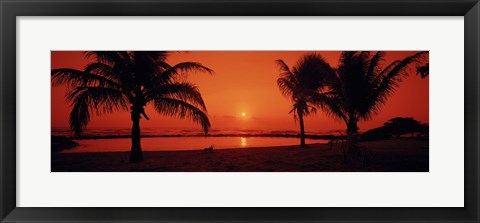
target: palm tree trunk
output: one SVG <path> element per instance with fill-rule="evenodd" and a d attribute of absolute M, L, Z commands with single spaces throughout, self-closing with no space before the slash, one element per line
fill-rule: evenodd
<path fill-rule="evenodd" d="M 135 163 L 142 162 L 143 160 L 143 156 L 141 147 L 140 134 L 140 114 L 138 109 L 133 109 L 132 114 L 132 122 L 133 120 L 132 129 L 132 142 L 130 156 L 130 161 L 131 163 Z"/>
<path fill-rule="evenodd" d="M 358 128 L 357 121 L 352 119 L 348 121 L 347 126 L 347 151 L 351 153 L 352 152 L 356 152 L 358 148 L 357 142 L 358 138 Z"/>
<path fill-rule="evenodd" d="M 300 130 L 300 143 L 302 147 L 303 147 L 307 146 L 305 144 L 305 140 L 304 125 L 303 114 L 301 113 L 299 113 Z"/>

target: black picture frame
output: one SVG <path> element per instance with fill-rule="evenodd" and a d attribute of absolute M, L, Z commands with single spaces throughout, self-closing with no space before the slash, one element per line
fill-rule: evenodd
<path fill-rule="evenodd" d="M 65 0 L 61 1 L 53 0 L 0 0 L 1 29 L 0 122 L 0 164 L 0 218 L 2 222 L 228 222 L 408 222 L 479 222 L 479 179 L 478 126 L 479 99 L 480 7 L 478 0 L 408 0 L 403 1 L 395 0 L 296 0 L 260 0 L 256 1 L 220 0 L 144 0 L 140 1 L 130 0 L 103 0 L 95 1 Z M 16 46 L 16 16 L 464 16 L 465 56 L 465 131 L 465 207 L 461 208 L 319 208 L 168 208 L 47 208 L 38 208 L 16 207 Z"/>

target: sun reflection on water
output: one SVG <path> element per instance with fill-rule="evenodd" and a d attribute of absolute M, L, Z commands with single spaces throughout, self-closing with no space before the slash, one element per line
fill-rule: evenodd
<path fill-rule="evenodd" d="M 247 138 L 245 137 L 240 137 L 241 141 L 241 145 L 242 147 L 246 147 L 247 145 Z"/>

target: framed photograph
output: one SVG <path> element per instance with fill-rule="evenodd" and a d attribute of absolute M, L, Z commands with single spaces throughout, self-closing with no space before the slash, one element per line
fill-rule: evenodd
<path fill-rule="evenodd" d="M 353 1 L 341 2 L 319 1 L 98 1 L 2 1 L 1 114 L 1 163 L 0 214 L 2 222 L 266 222 L 346 222 L 421 222 L 479 222 L 478 190 L 479 168 L 478 138 L 479 35 L 480 7 L 478 1 Z"/>
<path fill-rule="evenodd" d="M 429 102 L 429 69 L 429 51 L 160 51 L 51 51 L 51 172 L 429 172 Z M 152 66 L 152 70 L 137 70 Z M 231 61 L 238 61 L 238 65 L 232 65 Z M 404 117 L 407 113 L 414 117 Z"/>

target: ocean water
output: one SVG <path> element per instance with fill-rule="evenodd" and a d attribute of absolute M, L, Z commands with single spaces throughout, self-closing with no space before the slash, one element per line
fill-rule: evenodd
<path fill-rule="evenodd" d="M 141 135 L 142 151 L 167 151 L 190 150 L 202 150 L 205 148 L 213 146 L 214 149 L 224 149 L 237 148 L 241 149 L 257 147 L 284 146 L 291 145 L 299 145 L 300 139 L 297 137 L 298 131 L 290 130 L 213 130 L 209 131 L 209 136 L 205 136 L 200 130 L 170 130 L 148 129 L 142 129 Z M 130 151 L 131 143 L 131 129 L 90 129 L 84 132 L 82 138 L 74 138 L 72 139 L 81 145 L 72 149 L 64 150 L 65 153 L 86 152 L 123 152 Z M 67 129 L 52 129 L 52 135 L 57 136 L 73 137 L 72 132 Z M 306 144 L 321 143 L 326 143 L 330 140 L 306 138 Z M 306 135 L 335 135 L 337 132 L 307 132 Z"/>
<path fill-rule="evenodd" d="M 168 151 L 191 150 L 202 150 L 207 147 L 213 146 L 214 149 L 223 149 L 236 148 L 243 149 L 257 147 L 296 145 L 300 143 L 299 138 L 285 137 L 239 137 L 235 136 L 229 137 L 199 137 L 195 136 L 193 137 L 147 137 L 141 139 L 142 147 L 142 151 Z M 86 139 L 74 140 L 81 145 L 72 149 L 64 150 L 65 153 L 88 152 L 123 152 L 130 151 L 131 142 L 131 138 L 117 138 L 113 139 Z M 329 140 L 319 139 L 306 139 L 306 143 L 327 143 Z"/>
<path fill-rule="evenodd" d="M 209 135 L 219 136 L 220 135 L 224 136 L 239 135 L 295 135 L 300 132 L 297 130 L 221 130 L 211 129 L 209 131 Z M 141 131 L 142 136 L 203 136 L 203 131 L 196 129 L 187 130 L 169 129 L 154 129 L 142 128 Z M 131 129 L 113 129 L 104 128 L 100 129 L 87 129 L 83 134 L 84 137 L 110 138 L 121 136 L 129 137 L 131 133 Z M 306 134 L 317 135 L 336 135 L 341 134 L 345 131 L 341 130 L 336 130 L 332 131 L 307 131 Z M 73 136 L 72 132 L 68 129 L 52 129 L 52 135 L 59 136 Z"/>

